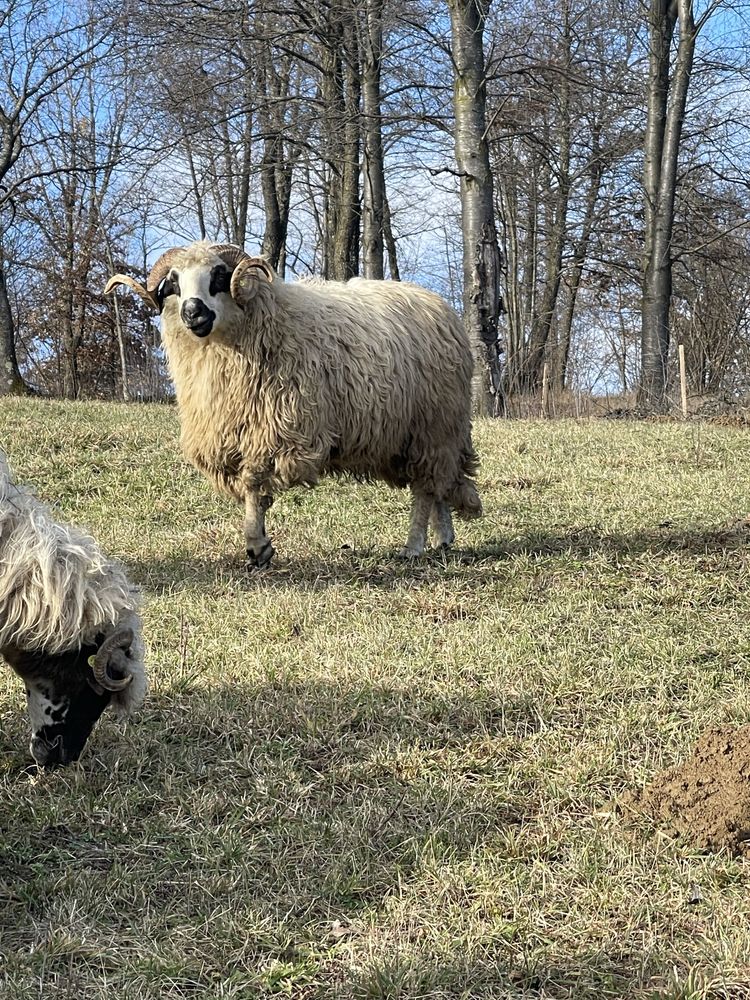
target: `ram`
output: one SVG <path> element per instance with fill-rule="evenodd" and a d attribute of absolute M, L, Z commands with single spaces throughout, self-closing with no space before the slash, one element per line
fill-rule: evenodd
<path fill-rule="evenodd" d="M 250 565 L 267 565 L 274 552 L 265 528 L 265 514 L 276 493 L 298 484 L 314 485 L 322 474 L 350 473 L 359 478 L 377 478 L 412 491 L 411 524 L 402 556 L 413 557 L 423 553 L 430 517 L 438 545 L 447 547 L 454 542 L 451 508 L 467 518 L 481 515 L 481 505 L 473 479 L 478 463 L 471 439 L 470 402 L 473 358 L 460 318 L 439 296 L 412 284 L 355 279 L 342 283 L 311 279 L 285 283 L 266 262 L 232 245 L 200 242 L 166 251 L 155 263 L 144 286 L 126 274 L 113 275 L 104 291 L 126 284 L 161 315 L 162 336 L 177 394 L 183 449 L 188 459 L 222 492 L 246 504 L 245 541 Z"/>
<path fill-rule="evenodd" d="M 77 528 L 60 523 L 30 491 L 13 482 L 4 456 L 0 451 L 0 654 L 25 683 L 32 733 L 30 751 L 37 764 L 48 767 L 77 760 L 98 718 L 109 704 L 119 715 L 127 715 L 143 702 L 147 686 L 137 593 L 119 566 L 102 554 L 95 540 Z"/>

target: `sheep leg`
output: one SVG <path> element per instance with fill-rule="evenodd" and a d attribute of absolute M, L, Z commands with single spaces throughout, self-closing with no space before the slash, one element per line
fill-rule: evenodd
<path fill-rule="evenodd" d="M 412 500 L 410 529 L 405 547 L 400 550 L 399 557 L 409 559 L 417 557 L 423 553 L 426 544 L 428 520 L 433 504 L 433 497 L 416 487 L 412 487 Z"/>
<path fill-rule="evenodd" d="M 266 495 L 261 495 L 256 489 L 247 493 L 245 500 L 246 513 L 244 525 L 245 540 L 248 563 L 249 568 L 261 568 L 267 566 L 275 552 L 265 528 L 265 513 L 273 501 L 273 497 Z"/>
<path fill-rule="evenodd" d="M 435 538 L 437 548 L 447 548 L 451 547 L 455 540 L 451 511 L 448 503 L 444 501 L 440 501 L 436 500 L 433 505 L 430 517 L 430 522 Z"/>

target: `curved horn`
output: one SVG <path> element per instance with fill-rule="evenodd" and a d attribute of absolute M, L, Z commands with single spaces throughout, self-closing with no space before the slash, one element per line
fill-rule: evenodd
<path fill-rule="evenodd" d="M 128 275 L 120 274 L 116 274 L 108 280 L 104 290 L 105 295 L 110 294 L 117 286 L 124 285 L 130 288 L 144 301 L 153 308 L 158 308 L 158 304 L 152 294 L 140 283 Z"/>
<path fill-rule="evenodd" d="M 127 669 L 127 662 L 125 651 L 129 649 L 134 639 L 133 629 L 128 628 L 118 629 L 105 639 L 92 659 L 91 664 L 95 680 L 103 689 L 115 692 L 120 691 L 127 687 L 133 680 L 133 673 L 127 673 L 123 678 L 115 678 L 110 675 L 109 670 L 110 662 L 114 662 L 121 669 Z"/>
<path fill-rule="evenodd" d="M 177 257 L 183 252 L 184 247 L 173 247 L 164 252 L 157 260 L 152 267 L 147 278 L 146 287 L 149 292 L 153 294 L 160 283 L 169 271 Z"/>
<path fill-rule="evenodd" d="M 227 266 L 233 269 L 242 261 L 250 259 L 248 254 L 239 246 L 231 244 L 213 244 L 208 248 L 213 252 L 220 256 Z"/>
<path fill-rule="evenodd" d="M 230 292 L 232 298 L 242 305 L 254 295 L 255 288 L 245 280 L 251 277 L 257 281 L 263 278 L 270 284 L 274 279 L 274 272 L 270 265 L 261 257 L 252 257 L 246 256 L 236 267 L 231 277 Z"/>

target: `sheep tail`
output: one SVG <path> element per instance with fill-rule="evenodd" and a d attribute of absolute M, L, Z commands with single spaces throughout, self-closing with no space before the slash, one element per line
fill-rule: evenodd
<path fill-rule="evenodd" d="M 449 493 L 446 499 L 458 517 L 465 520 L 480 518 L 483 514 L 482 502 L 478 494 L 474 478 L 479 468 L 479 459 L 469 439 L 461 450 L 459 462 L 459 475 L 454 487 Z"/>

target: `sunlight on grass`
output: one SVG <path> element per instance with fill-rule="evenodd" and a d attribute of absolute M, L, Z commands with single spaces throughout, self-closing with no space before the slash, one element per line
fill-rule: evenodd
<path fill-rule="evenodd" d="M 732 428 L 661 423 L 487 422 L 477 428 L 485 519 L 457 525 L 457 548 L 407 565 L 394 557 L 407 532 L 408 496 L 380 486 L 331 481 L 279 497 L 268 518 L 278 556 L 270 570 L 248 576 L 242 562 L 241 510 L 219 498 L 179 457 L 176 412 L 170 408 L 0 400 L 0 440 L 16 473 L 66 517 L 88 527 L 143 588 L 153 690 L 143 714 L 125 728 L 103 719 L 78 767 L 39 776 L 28 768 L 22 685 L 0 673 L 0 997 L 15 998 L 389 998 L 738 998 L 750 982 L 750 899 L 746 864 L 721 855 L 702 855 L 646 826 L 623 829 L 612 804 L 617 795 L 687 753 L 699 733 L 714 723 L 750 720 L 747 678 L 750 620 L 747 595 L 750 498 L 750 437 Z M 693 885 L 701 886 L 701 903 L 688 903 Z"/>

